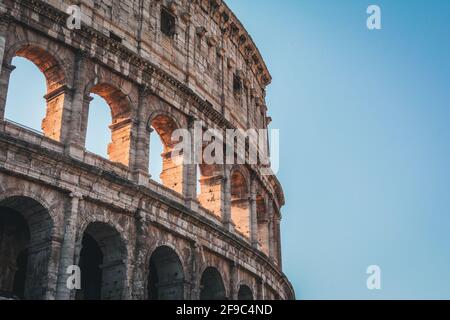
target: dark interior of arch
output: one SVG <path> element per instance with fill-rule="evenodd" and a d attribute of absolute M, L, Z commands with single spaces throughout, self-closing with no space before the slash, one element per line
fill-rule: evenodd
<path fill-rule="evenodd" d="M 46 209 L 40 204 L 32 199 L 24 197 L 12 197 L 0 202 L 0 296 L 17 299 L 44 299 L 47 291 L 48 264 L 50 256 L 51 244 L 52 221 Z"/>
<path fill-rule="evenodd" d="M 150 259 L 149 264 L 148 293 L 149 300 L 184 300 L 184 283 L 185 281 L 183 269 L 180 259 L 174 250 L 166 246 L 164 246 L 155 250 Z"/>
<path fill-rule="evenodd" d="M 201 279 L 201 283 L 200 300 L 226 300 L 226 294 L 224 284 L 221 276 L 217 269 L 213 268 L 214 267 L 209 267 L 204 271 Z"/>
<path fill-rule="evenodd" d="M 102 223 L 91 223 L 84 233 L 82 241 L 82 248 L 80 252 L 79 265 L 81 272 L 81 280 L 82 288 L 76 292 L 76 300 L 118 300 L 122 299 L 125 285 L 126 269 L 126 248 L 119 234 L 114 228 Z"/>
<path fill-rule="evenodd" d="M 246 301 L 254 300 L 253 294 L 251 290 L 248 286 L 244 285 L 241 285 L 238 294 L 238 300 L 248 300 Z"/>

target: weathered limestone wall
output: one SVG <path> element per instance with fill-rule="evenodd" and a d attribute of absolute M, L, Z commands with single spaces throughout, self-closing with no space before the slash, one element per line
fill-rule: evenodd
<path fill-rule="evenodd" d="M 81 298 L 65 287 L 67 266 L 83 262 L 83 239 L 88 236 L 97 243 L 102 254 L 100 287 L 102 299 L 136 299 L 182 296 L 187 299 L 201 298 L 201 280 L 205 270 L 215 269 L 220 277 L 210 288 L 224 288 L 215 293 L 222 298 L 237 298 L 241 283 L 249 288 L 255 298 L 293 298 L 295 293 L 281 270 L 279 219 L 284 197 L 276 176 L 262 176 L 258 166 L 240 167 L 241 177 L 235 178 L 235 169 L 223 164 L 213 168 L 202 167 L 198 178 L 194 166 L 174 164 L 173 159 L 164 156 L 163 186 L 156 184 L 148 174 L 150 134 L 158 134 L 163 140 L 166 155 L 170 154 L 172 146 L 168 138 L 175 128 L 191 128 L 193 121 L 202 120 L 206 128 L 263 128 L 267 126 L 264 92 L 270 76 L 254 44 L 237 19 L 221 1 L 79 1 L 84 16 L 82 30 L 69 31 L 65 24 L 65 9 L 72 1 L 4 1 L 0 6 L 0 51 L 4 47 L 0 80 L 0 214 L 11 210 L 24 217 L 30 231 L 28 263 L 25 298 L 60 299 Z M 4 120 L 4 111 L 13 59 L 21 55 L 37 65 L 47 79 L 47 114 L 43 122 L 43 136 Z M 84 150 L 91 92 L 98 94 L 110 105 L 113 121 L 110 127 L 112 139 L 108 149 L 109 159 L 104 159 Z M 152 260 L 153 253 L 162 247 L 169 247 L 162 252 L 173 260 L 168 268 L 175 273 L 167 278 L 158 277 L 159 256 Z M 169 37 L 161 31 L 161 11 L 166 9 L 176 22 L 175 34 Z M 11 277 L 0 281 L 3 290 L 11 290 Z M 43 216 L 48 223 L 36 226 L 33 217 Z M 201 195 L 195 196 L 196 178 L 201 180 Z M 31 203 L 40 214 L 32 214 L 23 203 Z M 270 201 L 260 206 L 258 193 Z M 18 262 L 8 258 L 1 268 Z"/>

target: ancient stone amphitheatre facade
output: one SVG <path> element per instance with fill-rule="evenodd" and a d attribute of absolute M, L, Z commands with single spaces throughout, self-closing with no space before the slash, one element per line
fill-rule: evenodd
<path fill-rule="evenodd" d="M 177 163 L 170 157 L 173 147 L 170 134 L 177 128 L 192 129 L 194 121 L 202 121 L 205 129 L 266 128 L 270 121 L 265 103 L 265 89 L 272 79 L 257 48 L 238 19 L 222 0 L 126 0 L 122 1 L 100 0 L 3 0 L 0 4 L 0 50 L 1 54 L 0 102 L 0 295 L 32 299 L 294 299 L 293 288 L 282 272 L 280 236 L 280 210 L 285 202 L 282 189 L 275 175 L 263 175 L 259 165 L 201 165 Z M 23 57 L 34 63 L 46 77 L 46 115 L 42 122 L 42 133 L 37 133 L 5 118 L 5 108 L 14 57 Z M 112 117 L 108 160 L 85 150 L 86 134 L 91 94 L 99 95 L 109 104 Z M 161 183 L 154 182 L 149 172 L 150 137 L 153 133 L 159 135 L 163 143 Z M 81 290 L 68 290 L 66 269 L 73 265 L 80 266 L 83 277 Z M 81 29 L 68 29 L 66 9 L 71 5 L 78 5 L 82 13 Z"/>

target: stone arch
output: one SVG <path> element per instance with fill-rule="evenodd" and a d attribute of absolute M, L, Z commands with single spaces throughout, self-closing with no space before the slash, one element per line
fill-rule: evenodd
<path fill-rule="evenodd" d="M 130 161 L 132 150 L 133 109 L 133 103 L 131 98 L 115 85 L 109 82 L 100 82 L 96 83 L 92 82 L 86 86 L 85 93 L 85 101 L 82 113 L 82 120 L 83 144 L 85 145 L 88 122 L 89 109 L 89 105 L 92 100 L 89 94 L 95 94 L 104 99 L 110 108 L 112 122 L 109 128 L 111 132 L 111 141 L 108 147 L 107 153 L 110 161 L 120 163 L 126 166 L 130 166 Z"/>
<path fill-rule="evenodd" d="M 200 281 L 200 300 L 227 300 L 226 288 L 223 281 L 223 278 L 220 272 L 217 268 L 209 266 L 205 268 L 202 274 Z"/>
<path fill-rule="evenodd" d="M 52 289 L 49 282 L 53 249 L 52 237 L 54 233 L 54 222 L 47 208 L 32 198 L 20 195 L 3 196 L 0 202 L 0 281 L 0 291 L 26 299 L 45 299 L 49 297 L 49 293 Z"/>
<path fill-rule="evenodd" d="M 147 123 L 147 127 L 151 133 L 156 133 L 160 138 L 163 148 L 163 153 L 161 154 L 162 162 L 162 171 L 160 175 L 161 183 L 168 188 L 181 194 L 183 193 L 184 168 L 183 159 L 180 159 L 183 155 L 174 156 L 172 152 L 178 141 L 172 141 L 172 135 L 176 129 L 182 129 L 182 125 L 175 116 L 168 112 L 159 110 L 152 113 L 149 117 Z M 149 149 L 151 150 L 151 145 Z"/>
<path fill-rule="evenodd" d="M 81 269 L 82 279 L 82 290 L 76 292 L 76 299 L 83 300 L 118 300 L 124 298 L 126 293 L 127 283 L 128 245 L 121 235 L 122 233 L 114 224 L 101 221 L 91 221 L 84 225 L 83 233 L 80 233 L 81 249 L 79 253 L 79 265 Z"/>
<path fill-rule="evenodd" d="M 22 186 L 18 188 L 15 187 L 13 188 L 2 189 L 2 187 L 0 184 L 0 202 L 6 199 L 16 197 L 21 197 L 28 198 L 40 204 L 47 211 L 51 218 L 53 227 L 51 236 L 58 237 L 62 232 L 61 225 L 61 221 L 62 215 L 58 215 L 58 209 L 56 209 L 54 204 L 52 204 L 47 200 L 45 195 L 34 192 Z"/>
<path fill-rule="evenodd" d="M 247 284 L 243 283 L 242 282 L 239 286 L 238 295 L 238 300 L 245 300 L 247 301 L 254 300 L 254 297 L 252 289 Z"/>
<path fill-rule="evenodd" d="M 24 40 L 26 41 L 19 41 L 9 47 L 5 55 L 5 59 L 6 63 L 9 67 L 7 72 L 2 73 L 2 77 L 9 87 L 9 73 L 15 69 L 11 64 L 14 57 L 22 57 L 33 63 L 42 73 L 46 80 L 47 91 L 44 97 L 46 101 L 46 114 L 42 122 L 41 128 L 44 136 L 57 141 L 64 141 L 64 134 L 67 130 L 63 124 L 63 118 L 64 106 L 66 102 L 68 93 L 69 83 L 68 73 L 65 66 L 68 65 L 58 57 L 58 54 L 52 51 L 49 46 L 45 47 L 41 44 L 36 43 L 32 41 Z M 6 101 L 6 97 L 8 89 L 6 86 L 3 94 L 2 100 Z M 0 113 L 4 115 L 4 110 Z"/>
<path fill-rule="evenodd" d="M 250 238 L 250 228 L 251 224 L 250 217 L 250 181 L 248 172 L 241 166 L 235 166 L 231 171 L 230 176 L 231 184 L 230 188 L 231 196 L 231 217 L 237 231 L 244 235 L 245 237 Z"/>
<path fill-rule="evenodd" d="M 147 292 L 148 299 L 153 300 L 184 300 L 186 288 L 186 275 L 180 254 L 171 246 L 163 245 L 157 247 L 152 253 L 148 261 Z"/>

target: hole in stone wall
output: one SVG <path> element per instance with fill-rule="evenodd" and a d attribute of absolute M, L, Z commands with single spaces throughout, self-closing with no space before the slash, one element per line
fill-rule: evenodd
<path fill-rule="evenodd" d="M 17 57 L 13 59 L 12 64 L 17 67 L 11 74 L 9 84 L 7 99 L 6 103 L 5 118 L 18 123 L 29 128 L 42 133 L 42 121 L 45 117 L 46 113 L 46 102 L 44 98 L 47 89 L 45 76 L 34 63 L 25 58 Z M 26 84 L 33 84 L 26 86 Z"/>
<path fill-rule="evenodd" d="M 197 199 L 201 194 L 202 190 L 201 189 L 201 179 L 202 175 L 200 165 L 197 165 L 196 168 L 197 174 L 196 187 L 196 191 Z"/>
<path fill-rule="evenodd" d="M 103 262 L 103 254 L 97 242 L 88 234 L 84 234 L 82 242 L 82 251 L 81 249 L 79 264 L 82 276 L 81 281 L 81 290 L 77 290 L 76 295 L 76 300 L 101 300 L 102 271 L 100 267 Z"/>
<path fill-rule="evenodd" d="M 164 150 L 164 146 L 160 137 L 153 128 L 153 132 L 150 136 L 150 144 L 151 148 L 149 160 L 149 164 L 151 179 L 161 184 L 162 183 L 161 178 L 161 173 L 163 169 L 163 163 L 161 155 L 163 154 Z"/>
<path fill-rule="evenodd" d="M 173 141 L 172 136 L 175 130 L 179 128 L 174 119 L 170 115 L 164 114 L 160 114 L 153 118 L 150 124 L 152 131 L 150 138 L 150 173 L 153 180 L 158 182 L 170 189 L 180 194 L 182 193 L 183 183 L 183 155 L 175 155 L 171 153 L 179 141 Z M 157 176 L 160 172 L 159 180 Z M 157 157 L 159 154 L 159 160 Z"/>
<path fill-rule="evenodd" d="M 6 199 L 0 202 L 0 297 L 19 299 L 43 299 L 47 293 L 48 287 L 48 277 L 53 275 L 49 274 L 48 265 L 52 249 L 52 242 L 51 238 L 52 230 L 52 220 L 46 209 L 39 203 L 32 199 L 18 196 L 14 196 Z"/>
<path fill-rule="evenodd" d="M 226 300 L 226 294 L 224 284 L 221 276 L 217 269 L 209 267 L 203 272 L 201 280 L 201 285 L 200 300 Z"/>
<path fill-rule="evenodd" d="M 175 16 L 171 13 L 170 13 L 168 9 L 164 8 L 162 8 L 161 13 L 161 29 L 162 33 L 169 37 L 173 37 L 175 35 L 176 29 L 176 20 Z"/>
<path fill-rule="evenodd" d="M 119 300 L 123 298 L 123 293 L 125 289 L 127 250 L 119 232 L 112 227 L 106 224 L 98 222 L 94 222 L 87 227 L 83 235 L 79 264 L 81 270 L 82 282 L 82 290 L 77 291 L 76 300 Z"/>
<path fill-rule="evenodd" d="M 108 146 L 111 140 L 111 132 L 109 128 L 112 122 L 111 111 L 109 106 L 105 100 L 96 94 L 91 94 L 92 100 L 89 107 L 88 123 L 86 137 L 86 149 L 91 152 L 101 156 L 107 159 L 108 157 Z"/>
<path fill-rule="evenodd" d="M 238 300 L 240 300 L 249 301 L 254 300 L 253 294 L 251 290 L 248 286 L 245 285 L 241 285 L 238 294 Z"/>
<path fill-rule="evenodd" d="M 89 113 L 94 112 L 101 112 L 101 114 L 96 114 L 86 115 L 84 112 L 84 116 L 88 117 L 87 122 L 88 127 L 91 131 L 89 133 L 89 140 L 93 149 L 99 154 L 113 162 L 120 163 L 126 166 L 129 166 L 130 154 L 131 132 L 132 126 L 130 100 L 127 96 L 114 86 L 107 83 L 100 83 L 92 88 L 90 93 L 94 98 L 96 94 L 102 99 L 95 99 L 91 101 L 88 109 Z M 110 132 L 108 143 L 105 148 L 106 132 L 109 128 Z M 107 104 L 108 108 L 106 108 L 102 100 Z M 101 129 L 101 135 L 96 133 Z M 108 117 L 106 111 L 110 111 Z M 104 151 L 107 150 L 107 157 Z"/>
<path fill-rule="evenodd" d="M 166 246 L 162 246 L 155 250 L 149 262 L 148 294 L 148 298 L 151 300 L 182 300 L 184 297 L 184 274 L 181 262 L 176 252 L 172 249 Z"/>
<path fill-rule="evenodd" d="M 241 79 L 238 75 L 234 74 L 233 79 L 233 90 L 235 94 L 241 94 L 242 92 L 242 83 Z"/>

